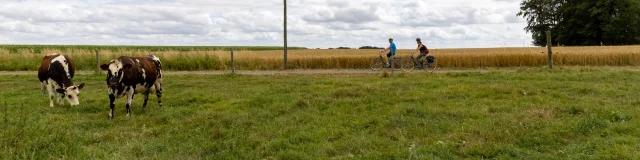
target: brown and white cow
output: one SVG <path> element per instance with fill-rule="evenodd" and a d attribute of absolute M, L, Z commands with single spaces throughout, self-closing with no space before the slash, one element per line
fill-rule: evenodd
<path fill-rule="evenodd" d="M 42 96 L 44 99 L 45 87 L 48 92 L 50 101 L 50 107 L 54 107 L 53 98 L 56 98 L 56 102 L 60 105 L 64 103 L 62 99 L 63 98 L 67 100 L 71 106 L 79 105 L 79 90 L 84 87 L 84 83 L 78 85 L 74 85 L 72 79 L 75 73 L 75 67 L 74 63 L 68 56 L 54 53 L 55 54 L 46 55 L 43 59 L 40 67 L 38 73 L 38 77 L 42 85 Z"/>
<path fill-rule="evenodd" d="M 146 107 L 149 95 L 154 90 L 157 95 L 159 106 L 161 106 L 162 84 L 162 65 L 160 59 L 154 55 L 149 55 L 145 57 L 127 57 L 123 56 L 109 62 L 111 63 L 100 65 L 101 69 L 108 71 L 107 78 L 108 91 L 110 100 L 110 107 L 109 118 L 113 120 L 115 104 L 115 99 L 127 96 L 126 106 L 128 118 L 130 115 L 130 107 L 134 94 L 141 93 L 144 95 L 144 99 L 143 108 Z"/>

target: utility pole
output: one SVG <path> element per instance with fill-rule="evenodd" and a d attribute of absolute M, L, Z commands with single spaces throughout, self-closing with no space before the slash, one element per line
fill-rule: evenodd
<path fill-rule="evenodd" d="M 287 5 L 286 0 L 284 0 L 284 4 L 283 2 L 284 8 L 284 61 L 283 70 L 286 70 L 287 68 L 287 35 Z"/>

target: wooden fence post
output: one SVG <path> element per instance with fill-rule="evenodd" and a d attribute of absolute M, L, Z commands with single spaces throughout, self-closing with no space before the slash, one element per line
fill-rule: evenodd
<path fill-rule="evenodd" d="M 390 56 L 392 57 L 388 57 L 388 60 L 390 65 L 389 65 L 391 69 L 391 74 L 393 75 L 395 70 L 394 65 L 395 55 Z"/>
<path fill-rule="evenodd" d="M 100 69 L 101 71 L 100 65 L 99 54 L 99 50 L 96 49 L 95 51 L 96 57 L 96 61 L 97 67 L 95 73 L 96 74 L 100 74 Z"/>
<path fill-rule="evenodd" d="M 551 32 L 549 31 L 546 32 L 547 40 L 548 56 L 548 64 L 550 69 L 553 69 L 553 65 L 552 52 L 552 45 Z"/>
<path fill-rule="evenodd" d="M 235 69 L 234 56 L 233 47 L 231 50 L 231 57 L 232 69 L 232 73 L 235 74 Z"/>

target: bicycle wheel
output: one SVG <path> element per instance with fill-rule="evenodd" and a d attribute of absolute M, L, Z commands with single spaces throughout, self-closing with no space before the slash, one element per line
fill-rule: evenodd
<path fill-rule="evenodd" d="M 402 62 L 402 70 L 404 70 L 406 72 L 412 72 L 415 66 L 415 65 L 412 58 L 408 59 L 403 59 Z"/>
<path fill-rule="evenodd" d="M 437 62 L 435 58 L 430 59 L 432 60 L 425 60 L 423 63 L 423 69 L 428 72 L 434 72 L 436 70 L 437 66 Z"/>
<path fill-rule="evenodd" d="M 393 58 L 393 62 L 392 66 L 393 70 L 398 71 L 402 69 L 402 63 L 403 65 L 401 58 L 397 57 L 395 58 Z"/>
<path fill-rule="evenodd" d="M 372 59 L 370 63 L 370 66 L 373 71 L 380 71 L 384 65 L 384 63 L 382 59 L 380 58 L 374 58 L 376 59 Z"/>

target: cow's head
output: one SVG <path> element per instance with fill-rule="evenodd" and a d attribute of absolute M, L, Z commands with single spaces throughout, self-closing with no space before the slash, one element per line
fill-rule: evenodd
<path fill-rule="evenodd" d="M 122 62 L 118 60 L 113 60 L 108 64 L 103 64 L 99 67 L 103 70 L 104 70 L 108 71 L 107 76 L 107 83 L 109 88 L 113 88 L 114 89 L 118 88 L 123 77 L 123 70 L 128 69 L 129 69 L 133 66 L 130 64 L 122 64 Z"/>
<path fill-rule="evenodd" d="M 56 92 L 63 94 L 65 98 L 70 104 L 72 106 L 79 105 L 79 100 L 80 88 L 81 90 L 84 86 L 84 83 L 79 84 L 81 85 L 76 85 L 64 88 L 65 89 L 61 88 L 56 89 Z"/>

